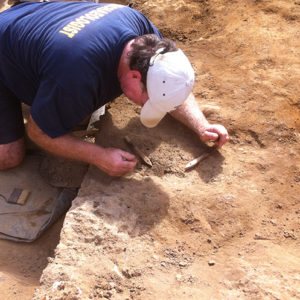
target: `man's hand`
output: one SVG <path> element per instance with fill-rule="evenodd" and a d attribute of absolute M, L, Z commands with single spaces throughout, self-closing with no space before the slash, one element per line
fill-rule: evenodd
<path fill-rule="evenodd" d="M 186 101 L 174 111 L 173 110 L 170 114 L 175 118 L 197 133 L 201 140 L 205 142 L 212 141 L 214 142 L 216 146 L 221 147 L 229 140 L 228 132 L 224 126 L 217 124 L 209 124 L 205 117 L 201 111 L 195 99 L 193 94 L 191 93 Z"/>
<path fill-rule="evenodd" d="M 111 176 L 122 176 L 132 171 L 136 165 L 137 161 L 136 157 L 134 155 L 119 149 L 111 148 L 104 148 L 105 155 L 103 156 L 105 159 L 101 159 L 100 158 L 99 163 L 95 163 L 95 165 L 106 173 Z"/>
<path fill-rule="evenodd" d="M 229 136 L 227 131 L 225 127 L 221 125 L 217 124 L 209 124 L 205 129 L 205 130 L 201 136 L 200 137 L 202 141 L 206 142 L 213 141 L 218 148 L 222 147 L 228 140 L 229 142 Z"/>

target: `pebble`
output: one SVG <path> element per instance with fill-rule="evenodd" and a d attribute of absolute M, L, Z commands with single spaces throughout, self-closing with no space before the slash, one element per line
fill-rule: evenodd
<path fill-rule="evenodd" d="M 284 237 L 287 238 L 293 238 L 291 239 L 296 240 L 297 239 L 293 233 L 286 231 L 284 231 Z"/>
<path fill-rule="evenodd" d="M 209 266 L 214 266 L 215 265 L 215 261 L 213 260 L 209 260 L 208 263 Z"/>
<path fill-rule="evenodd" d="M 257 232 L 254 236 L 254 239 L 257 240 L 269 240 L 271 239 L 258 233 Z"/>
<path fill-rule="evenodd" d="M 116 285 L 115 282 L 109 282 L 109 285 L 111 289 L 114 289 Z"/>
<path fill-rule="evenodd" d="M 182 267 L 183 267 L 187 266 L 187 262 L 182 262 L 184 261 L 180 262 L 179 261 L 179 266 Z"/>
<path fill-rule="evenodd" d="M 177 274 L 176 277 L 177 280 L 180 281 L 182 277 L 182 275 L 181 274 Z"/>

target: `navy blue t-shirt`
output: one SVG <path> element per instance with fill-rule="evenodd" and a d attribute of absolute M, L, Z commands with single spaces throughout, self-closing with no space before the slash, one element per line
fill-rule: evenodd
<path fill-rule="evenodd" d="M 151 33 L 161 36 L 153 24 L 142 14 L 128 7 L 115 4 L 98 4 L 87 2 L 28 2 L 11 8 L 0 14 L 0 80 L 21 100 L 31 106 L 31 115 L 39 127 L 52 138 L 66 134 L 76 125 L 101 106 L 119 96 L 122 92 L 117 76 L 117 71 L 120 58 L 126 43 L 130 40 L 141 35 Z"/>

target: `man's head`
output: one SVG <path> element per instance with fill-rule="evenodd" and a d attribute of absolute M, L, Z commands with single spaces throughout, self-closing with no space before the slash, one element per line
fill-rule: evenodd
<path fill-rule="evenodd" d="M 129 60 L 129 66 L 130 70 L 121 82 L 127 80 L 123 90 L 125 94 L 135 102 L 143 106 L 141 113 L 141 122 L 148 127 L 155 127 L 167 112 L 174 110 L 184 102 L 192 90 L 194 82 L 194 72 L 188 59 L 181 50 L 177 49 L 173 41 L 166 39 L 161 39 L 155 35 L 143 35 L 133 40 L 130 44 L 130 49 L 127 53 Z M 140 94 L 136 93 L 140 90 Z"/>
<path fill-rule="evenodd" d="M 168 39 L 160 39 L 157 35 L 153 34 L 148 34 L 135 38 L 131 44 L 131 49 L 127 54 L 130 59 L 129 66 L 131 70 L 135 70 L 139 71 L 142 77 L 141 78 L 142 83 L 146 86 L 147 74 L 150 64 L 151 59 L 156 53 L 157 49 L 164 49 L 161 54 L 178 50 L 176 46 L 175 42 Z"/>

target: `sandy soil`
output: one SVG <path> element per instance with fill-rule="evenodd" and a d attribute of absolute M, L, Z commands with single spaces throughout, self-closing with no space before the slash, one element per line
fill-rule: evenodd
<path fill-rule="evenodd" d="M 55 248 L 59 242 L 60 233 L 64 218 L 62 218 L 48 230 L 44 234 L 40 239 L 35 242 L 30 244 L 10 242 L 11 241 L 0 240 L 0 300 L 14 300 L 18 299 L 23 300 L 27 300 L 31 299 L 35 289 L 39 284 L 39 280 L 42 272 L 48 263 L 48 257 L 53 257 Z"/>
<path fill-rule="evenodd" d="M 197 137 L 170 117 L 166 117 L 156 129 L 144 129 L 138 120 L 139 108 L 121 97 L 111 106 L 101 122 L 101 128 L 110 128 L 100 132 L 96 140 L 100 145 L 119 147 L 129 150 L 123 140 L 124 135 L 129 135 L 153 161 L 152 169 L 140 164 L 134 173 L 122 179 L 112 179 L 92 167 L 88 172 L 78 197 L 66 218 L 56 254 L 43 273 L 40 288 L 36 291 L 34 299 L 97 299 L 101 298 L 126 299 L 300 299 L 300 271 L 300 210 L 299 189 L 300 67 L 299 59 L 300 45 L 300 1 L 271 1 L 222 0 L 199 1 L 169 0 L 134 1 L 134 7 L 145 13 L 167 38 L 174 39 L 190 58 L 197 76 L 194 92 L 200 105 L 212 105 L 220 108 L 206 111 L 209 121 L 221 123 L 229 129 L 231 141 L 219 151 L 215 151 L 194 170 L 184 172 L 185 163 L 209 149 Z M 12 264 L 9 271 L 12 275 L 18 268 L 18 264 Z M 15 283 L 16 289 L 25 292 L 24 284 Z"/>

